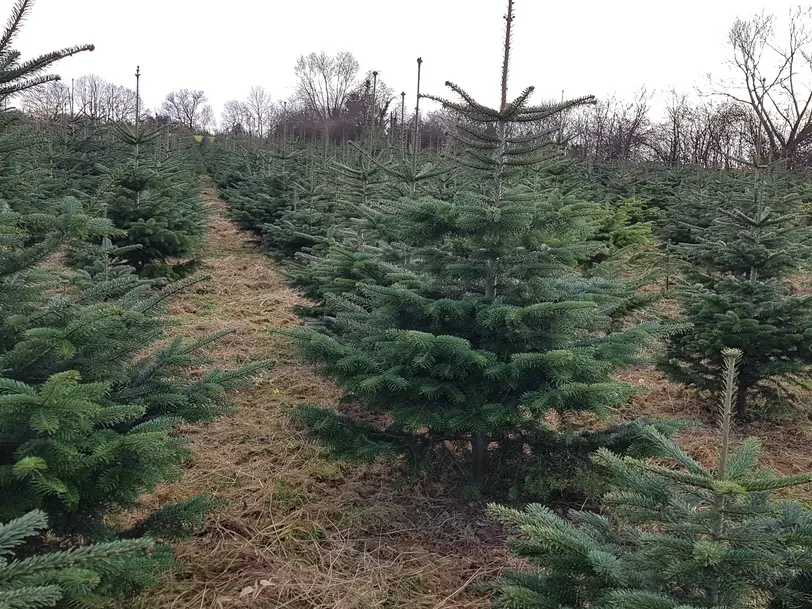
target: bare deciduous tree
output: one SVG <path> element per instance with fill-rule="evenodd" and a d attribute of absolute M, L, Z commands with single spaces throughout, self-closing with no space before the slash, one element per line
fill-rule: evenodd
<path fill-rule="evenodd" d="M 739 164 L 737 160 L 750 156 L 752 141 L 750 135 L 752 124 L 752 114 L 744 107 L 728 100 L 721 102 L 707 100 L 691 104 L 687 95 L 671 90 L 665 105 L 665 120 L 653 128 L 649 147 L 656 152 L 657 160 L 670 165 L 691 165 L 707 167 L 726 168 Z"/>
<path fill-rule="evenodd" d="M 243 135 L 249 132 L 249 124 L 248 112 L 243 101 L 235 100 L 230 100 L 225 103 L 221 115 L 221 128 L 223 132 L 235 135 Z"/>
<path fill-rule="evenodd" d="M 94 121 L 105 119 L 105 110 L 103 106 L 104 94 L 104 90 L 107 84 L 102 78 L 94 74 L 89 74 L 76 79 L 74 86 L 74 93 L 76 112 L 78 116 L 82 116 Z"/>
<path fill-rule="evenodd" d="M 105 104 L 107 108 L 107 119 L 115 122 L 130 121 L 134 121 L 137 106 L 136 93 L 134 90 L 121 86 L 110 83 L 105 91 Z"/>
<path fill-rule="evenodd" d="M 325 122 L 343 111 L 352 92 L 357 89 L 357 81 L 359 70 L 359 63 L 350 52 L 340 52 L 333 56 L 328 56 L 324 51 L 298 57 L 294 69 L 297 83 L 296 97 Z"/>
<path fill-rule="evenodd" d="M 201 129 L 206 132 L 213 130 L 216 126 L 216 120 L 212 106 L 206 103 L 201 110 L 199 124 Z"/>
<path fill-rule="evenodd" d="M 136 105 L 136 92 L 131 89 L 108 82 L 97 75 L 91 74 L 80 77 L 74 83 L 74 105 L 77 116 L 86 118 L 92 121 L 129 121 L 134 120 Z"/>
<path fill-rule="evenodd" d="M 784 33 L 776 34 L 777 21 L 775 16 L 762 13 L 747 20 L 737 19 L 728 34 L 733 56 L 730 63 L 737 75 L 734 80 L 711 82 L 713 92 L 750 109 L 755 117 L 768 154 L 774 159 L 784 159 L 793 162 L 802 149 L 812 142 L 812 39 L 807 24 L 812 14 L 812 8 L 799 8 L 790 11 Z"/>
<path fill-rule="evenodd" d="M 27 90 L 23 95 L 21 102 L 21 109 L 27 114 L 40 121 L 49 122 L 55 122 L 69 115 L 70 111 L 71 93 L 70 88 L 60 81 L 52 81 L 40 86 Z"/>
<path fill-rule="evenodd" d="M 203 115 L 207 100 L 203 90 L 199 90 L 179 89 L 181 90 L 170 92 L 166 97 L 161 108 L 163 113 L 168 117 L 170 121 L 184 125 L 191 131 L 203 127 Z"/>
<path fill-rule="evenodd" d="M 625 161 L 640 160 L 648 154 L 648 135 L 651 127 L 648 115 L 651 96 L 643 87 L 636 94 L 632 101 L 626 102 L 613 97 L 581 108 L 570 117 L 568 129 L 574 132 L 572 139 L 572 150 L 584 158 L 594 158 L 604 160 L 620 160 Z"/>
<path fill-rule="evenodd" d="M 270 93 L 261 86 L 252 87 L 246 100 L 243 105 L 249 123 L 248 130 L 250 134 L 255 134 L 261 138 L 269 131 L 273 114 L 273 106 Z"/>

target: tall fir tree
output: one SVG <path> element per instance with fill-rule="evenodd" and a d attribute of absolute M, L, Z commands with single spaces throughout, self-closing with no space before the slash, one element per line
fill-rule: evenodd
<path fill-rule="evenodd" d="M 117 125 L 113 134 L 131 150 L 122 163 L 103 168 L 103 177 L 91 203 L 91 210 L 100 215 L 106 215 L 121 232 L 113 235 L 113 243 L 119 247 L 137 246 L 126 250 L 126 258 L 139 274 L 150 276 L 168 276 L 177 278 L 188 274 L 198 266 L 195 257 L 201 245 L 206 225 L 199 178 L 182 154 L 166 154 L 158 145 L 164 136 L 163 129 L 147 130 L 142 122 L 138 108 L 134 125 Z M 76 255 L 75 262 L 83 261 L 82 255 Z M 140 82 L 140 68 L 135 77 Z M 135 89 L 140 96 L 139 83 Z"/>
<path fill-rule="evenodd" d="M 305 408 L 299 414 L 340 454 L 409 451 L 424 456 L 450 443 L 470 451 L 472 474 L 481 481 L 489 473 L 492 457 L 500 451 L 531 460 L 544 452 L 549 435 L 543 419 L 553 411 L 606 411 L 629 396 L 629 386 L 611 379 L 610 372 L 632 361 L 648 336 L 641 326 L 621 332 L 609 331 L 613 313 L 629 295 L 632 285 L 619 279 L 587 277 L 580 271 L 585 260 L 602 246 L 594 240 L 603 214 L 600 206 L 544 184 L 532 189 L 523 178 L 549 161 L 550 132 L 538 127 L 567 109 L 592 101 L 591 96 L 561 103 L 530 105 L 531 87 L 512 100 L 508 98 L 508 79 L 514 15 L 512 0 L 508 1 L 498 108 L 483 106 L 457 85 L 448 83 L 461 101 L 434 98 L 459 117 L 457 136 L 465 153 L 456 159 L 470 187 L 446 201 L 421 195 L 381 201 L 370 208 L 396 239 L 401 261 L 390 274 L 394 282 L 358 284 L 354 293 L 331 296 L 328 302 L 335 314 L 326 328 L 306 327 L 289 332 L 307 354 L 353 398 L 387 422 L 376 427 L 321 409 Z"/>
<path fill-rule="evenodd" d="M 21 31 L 22 25 L 29 15 L 35 4 L 34 0 L 17 0 L 14 4 L 0 39 L 0 101 L 5 102 L 27 90 L 60 79 L 58 75 L 45 73 L 52 65 L 61 60 L 79 53 L 94 50 L 94 45 L 90 44 L 78 45 L 50 52 L 28 60 L 23 60 L 21 53 L 12 46 Z"/>

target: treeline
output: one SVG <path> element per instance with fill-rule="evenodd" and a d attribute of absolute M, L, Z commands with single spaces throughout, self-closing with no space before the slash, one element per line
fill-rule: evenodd
<path fill-rule="evenodd" d="M 740 167 L 756 158 L 787 161 L 794 167 L 809 166 L 812 137 L 812 83 L 809 78 L 812 39 L 808 29 L 809 9 L 797 8 L 785 20 L 766 13 L 735 21 L 729 33 L 731 78 L 713 77 L 699 87 L 698 94 L 672 90 L 654 95 L 643 88 L 630 99 L 610 97 L 559 115 L 551 127 L 566 144 L 570 153 L 585 160 L 637 163 L 647 161 L 673 166 L 698 166 L 710 168 Z M 220 132 L 253 136 L 268 134 L 292 134 L 311 140 L 329 138 L 333 143 L 360 139 L 362 123 L 370 117 L 393 142 L 410 137 L 416 120 L 419 124 L 420 145 L 454 145 L 447 137 L 456 118 L 442 109 L 420 116 L 410 101 L 407 109 L 404 93 L 399 95 L 374 72 L 361 73 L 357 60 L 347 52 L 329 56 L 322 52 L 301 56 L 295 65 L 296 91 L 291 99 L 272 104 L 266 91 L 258 99 L 254 88 L 246 101 L 229 101 L 220 123 Z M 651 108 L 654 101 L 664 109 L 659 118 L 652 118 Z"/>
<path fill-rule="evenodd" d="M 607 97 L 557 116 L 555 125 L 549 126 L 566 145 L 569 153 L 584 160 L 725 168 L 740 167 L 756 158 L 768 161 L 785 160 L 795 167 L 808 166 L 812 133 L 812 84 L 808 79 L 812 40 L 806 24 L 810 15 L 808 9 L 798 8 L 783 19 L 765 13 L 736 21 L 728 34 L 730 78 L 711 77 L 694 92 L 669 91 L 650 94 L 644 87 L 630 98 Z M 168 94 L 161 107 L 151 113 L 157 122 L 174 124 L 196 132 L 215 132 L 237 136 L 282 139 L 291 136 L 310 141 L 338 143 L 361 139 L 364 123 L 373 123 L 393 143 L 410 146 L 416 121 L 421 135 L 417 145 L 440 147 L 455 145 L 447 136 L 453 128 L 455 117 L 442 108 L 423 115 L 415 111 L 416 105 L 394 90 L 379 71 L 362 71 L 357 59 L 349 51 L 331 55 L 321 52 L 299 56 L 294 66 L 296 92 L 287 100 L 274 100 L 266 87 L 253 86 L 245 98 L 226 101 L 218 124 L 203 90 L 182 89 Z M 59 120 L 69 116 L 111 121 L 132 120 L 136 94 L 130 89 L 108 83 L 93 75 L 78 79 L 70 86 L 57 82 L 31 92 L 23 99 L 23 110 L 41 120 Z M 652 105 L 661 107 L 660 117 L 652 118 Z"/>
<path fill-rule="evenodd" d="M 213 111 L 203 91 L 182 89 L 168 93 L 160 107 L 151 111 L 147 109 L 142 98 L 135 90 L 106 81 L 97 75 L 91 74 L 76 79 L 69 84 L 59 80 L 49 81 L 25 91 L 19 100 L 19 108 L 27 119 L 46 125 L 66 125 L 71 123 L 86 122 L 93 124 L 133 124 L 138 120 L 153 126 L 165 126 L 190 133 L 205 132 L 215 126 Z"/>

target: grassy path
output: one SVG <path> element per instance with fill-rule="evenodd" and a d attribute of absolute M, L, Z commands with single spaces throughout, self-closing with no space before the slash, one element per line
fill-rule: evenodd
<path fill-rule="evenodd" d="M 162 487 L 144 502 L 156 504 L 205 492 L 228 500 L 229 506 L 211 518 L 205 531 L 178 549 L 184 568 L 163 579 L 160 586 L 140 601 L 140 607 L 208 609 L 234 607 L 271 608 L 471 608 L 488 606 L 476 587 L 494 576 L 506 560 L 502 542 L 491 524 L 465 511 L 428 482 L 398 493 L 386 468 L 333 462 L 322 458 L 320 448 L 307 442 L 285 414 L 287 408 L 303 402 L 330 404 L 338 398 L 338 391 L 297 360 L 285 337 L 268 332 L 269 328 L 290 327 L 298 323 L 290 308 L 302 300 L 284 282 L 272 261 L 226 219 L 223 206 L 211 188 L 204 195 L 213 215 L 206 243 L 204 270 L 212 279 L 184 296 L 168 310 L 186 335 L 201 335 L 231 327 L 237 331 L 217 345 L 213 356 L 221 368 L 273 356 L 279 363 L 249 388 L 235 394 L 237 412 L 208 426 L 190 426 L 184 431 L 192 440 L 196 457 L 180 482 Z"/>

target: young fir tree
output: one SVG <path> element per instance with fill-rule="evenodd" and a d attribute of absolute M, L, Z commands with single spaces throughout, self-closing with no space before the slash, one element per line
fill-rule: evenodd
<path fill-rule="evenodd" d="M 804 226 L 797 214 L 797 195 L 771 196 L 764 189 L 770 184 L 757 174 L 746 177 L 753 185 L 742 189 L 738 179 L 730 184 L 730 194 L 715 205 L 715 217 L 708 227 L 693 227 L 694 243 L 680 246 L 681 255 L 692 265 L 685 285 L 677 292 L 684 319 L 692 324 L 692 329 L 669 337 L 663 369 L 674 379 L 703 389 L 718 390 L 722 359 L 719 354 L 724 346 L 736 347 L 744 352 L 738 377 L 737 410 L 740 419 L 746 416 L 748 399 L 759 393 L 768 397 L 775 396 L 782 380 L 805 373 L 812 362 L 812 296 L 795 293 L 787 279 L 807 265 L 812 251 L 812 227 Z"/>
<path fill-rule="evenodd" d="M 377 207 L 386 183 L 386 175 L 365 150 L 351 146 L 344 162 L 332 161 L 329 166 L 332 171 L 335 199 L 331 204 L 332 214 L 319 229 L 320 234 L 310 234 L 314 245 L 302 249 L 286 266 L 286 276 L 314 302 L 312 306 L 300 309 L 300 313 L 313 317 L 323 316 L 333 311 L 327 297 L 353 292 L 356 284 L 367 283 L 388 284 L 388 273 L 381 268 L 384 263 L 393 259 L 381 231 L 382 227 L 377 221 L 380 217 Z"/>
<path fill-rule="evenodd" d="M 194 255 L 201 244 L 205 229 L 205 214 L 200 194 L 199 180 L 182 155 L 163 155 L 147 147 L 156 145 L 163 133 L 161 129 L 149 131 L 143 127 L 138 107 L 134 126 L 118 125 L 113 134 L 130 148 L 130 154 L 123 164 L 104 169 L 104 177 L 91 206 L 92 210 L 110 218 L 114 226 L 124 232 L 113 236 L 113 244 L 122 247 L 137 245 L 126 253 L 127 260 L 139 273 L 148 276 L 168 276 L 176 278 L 190 273 L 197 265 Z M 81 256 L 76 256 L 74 262 L 81 262 Z M 140 69 L 135 75 L 140 80 Z"/>
<path fill-rule="evenodd" d="M 422 455 L 448 443 L 470 448 L 473 475 L 480 480 L 488 473 L 492 452 L 519 445 L 529 450 L 512 452 L 519 457 L 545 450 L 544 417 L 552 411 L 603 411 L 625 400 L 630 388 L 610 378 L 610 372 L 632 360 L 647 338 L 641 327 L 618 333 L 608 332 L 613 309 L 628 295 L 629 285 L 620 280 L 585 277 L 578 268 L 598 246 L 593 240 L 603 212 L 599 206 L 551 188 L 526 189 L 520 177 L 545 163 L 550 134 L 532 129 L 540 122 L 590 98 L 544 105 L 530 105 L 531 87 L 512 100 L 508 99 L 508 75 L 513 23 L 513 0 L 508 3 L 499 106 L 493 109 L 479 103 L 457 85 L 449 85 L 462 101 L 438 100 L 459 116 L 459 137 L 467 153 L 456 161 L 466 169 L 469 188 L 450 201 L 419 197 L 379 202 L 376 212 L 387 217 L 389 234 L 397 234 L 403 251 L 395 282 L 387 284 L 358 283 L 355 293 L 332 298 L 328 303 L 336 312 L 328 330 L 304 327 L 290 332 L 302 349 L 353 397 L 371 411 L 387 414 L 385 427 L 372 427 L 327 411 L 306 407 L 300 414 L 339 453 L 409 450 Z"/>
<path fill-rule="evenodd" d="M 82 607 L 98 606 L 98 591 L 104 573 L 121 568 L 129 557 L 152 552 L 154 542 L 147 538 L 135 540 L 117 541 L 54 551 L 43 551 L 23 557 L 18 555 L 22 545 L 41 535 L 47 527 L 47 517 L 42 511 L 33 511 L 0 525 L 0 607 L 8 609 L 34 609 L 57 606 Z"/>
<path fill-rule="evenodd" d="M 30 127 L 20 124 L 19 116 L 9 107 L 15 97 L 31 89 L 60 79 L 59 75 L 46 73 L 56 62 L 80 53 L 95 50 L 92 44 L 79 45 L 43 54 L 32 59 L 23 59 L 21 53 L 12 47 L 35 4 L 34 0 L 16 0 L 0 37 L 0 103 L 6 111 L 0 113 L 0 149 L 2 156 L 0 163 L 0 198 L 15 199 L 14 194 L 25 193 L 24 199 L 14 201 L 22 205 L 31 205 L 26 209 L 15 209 L 22 212 L 41 211 L 35 204 L 47 199 L 47 193 L 41 187 L 45 181 L 54 186 L 50 173 L 37 153 L 39 141 Z"/>
<path fill-rule="evenodd" d="M 404 153 L 402 158 L 393 158 L 391 149 L 380 148 L 385 143 L 375 136 L 379 133 L 375 129 L 365 130 L 360 145 L 351 141 L 345 162 L 332 164 L 338 192 L 331 223 L 311 247 L 304 248 L 288 266 L 286 275 L 316 304 L 299 312 L 311 316 L 328 316 L 333 313 L 328 302 L 332 296 L 356 293 L 356 285 L 391 285 L 403 275 L 397 264 L 405 254 L 392 244 L 401 240 L 397 227 L 386 221 L 386 210 L 381 208 L 381 201 L 404 198 L 414 199 L 443 188 L 432 187 L 436 181 L 454 173 L 452 169 L 437 162 L 415 145 L 408 156 Z M 413 121 L 412 141 L 417 143 L 420 121 Z M 418 60 L 418 109 L 419 105 L 420 60 Z"/>
<path fill-rule="evenodd" d="M 39 508 L 50 516 L 48 543 L 66 547 L 83 538 L 108 542 L 158 531 L 164 540 L 193 532 L 214 503 L 204 496 L 163 507 L 125 531 L 110 527 L 108 517 L 125 508 L 136 508 L 139 496 L 178 472 L 189 451 L 174 430 L 179 422 L 213 418 L 226 407 L 225 390 L 253 367 L 228 373 L 213 371 L 196 380 L 186 380 L 185 369 L 203 363 L 194 353 L 215 337 L 192 342 L 177 340 L 158 348 L 154 343 L 163 337 L 162 304 L 185 284 L 159 291 L 154 284 L 107 263 L 90 264 L 88 269 L 75 274 L 61 264 L 65 253 L 86 242 L 104 243 L 97 253 L 123 252 L 104 240 L 113 233 L 109 219 L 93 217 L 75 198 L 53 198 L 53 193 L 27 191 L 19 185 L 4 192 L 9 201 L 0 201 L 0 473 L 0 518 L 5 521 Z M 156 572 L 174 564 L 170 545 L 158 542 L 150 553 L 120 553 L 128 544 L 110 545 L 112 552 L 121 554 L 121 563 L 97 564 L 99 578 L 85 572 L 85 591 L 107 595 L 133 592 L 150 583 Z M 0 45 L 0 95 L 5 96 L 53 78 L 36 74 L 69 51 L 50 54 L 32 62 L 19 62 L 19 55 L 6 49 L 32 2 L 18 2 Z M 0 576 L 4 585 L 31 567 L 61 564 L 45 555 L 23 560 L 44 546 L 26 543 Z M 6 129 L 0 135 L 4 151 L 16 134 Z M 29 599 L 21 595 L 11 606 L 25 606 Z M 0 124 L 5 129 L 9 123 L 6 112 L 0 114 Z M 77 560 L 96 551 L 79 550 Z"/>
<path fill-rule="evenodd" d="M 338 221 L 335 211 L 335 202 L 327 185 L 324 164 L 310 155 L 309 157 L 292 159 L 304 168 L 292 167 L 286 170 L 294 175 L 294 192 L 290 208 L 280 211 L 274 222 L 265 224 L 262 228 L 264 232 L 263 244 L 270 250 L 292 259 L 300 250 L 310 249 L 324 238 L 328 232 Z"/>
<path fill-rule="evenodd" d="M 296 216 L 289 214 L 276 225 L 267 225 L 268 236 L 285 231 L 286 224 L 290 227 L 298 219 L 298 229 L 294 234 L 308 237 L 312 243 L 302 248 L 286 265 L 286 276 L 314 302 L 312 306 L 300 308 L 298 312 L 303 315 L 323 318 L 330 310 L 327 295 L 352 292 L 357 282 L 386 282 L 386 272 L 378 272 L 385 257 L 382 237 L 374 220 L 377 201 L 381 199 L 389 185 L 389 175 L 385 172 L 387 151 L 379 129 L 372 119 L 373 101 L 373 81 L 368 79 L 361 103 L 360 140 L 350 142 L 336 151 L 336 155 L 326 163 L 328 184 L 321 190 L 325 199 L 300 210 Z"/>
<path fill-rule="evenodd" d="M 278 222 L 283 213 L 293 208 L 296 194 L 296 179 L 299 174 L 301 150 L 286 148 L 272 151 L 260 149 L 252 151 L 252 158 L 244 172 L 239 176 L 234 176 L 230 187 L 221 190 L 222 195 L 228 204 L 229 213 L 239 226 L 258 235 L 264 235 L 266 226 Z"/>
<path fill-rule="evenodd" d="M 652 235 L 651 221 L 646 219 L 648 212 L 646 204 L 638 199 L 630 198 L 621 200 L 617 205 L 611 204 L 606 204 L 607 216 L 596 235 L 596 239 L 605 243 L 607 247 L 607 251 L 600 254 L 588 262 L 595 264 L 609 261 L 626 260 L 641 248 L 649 243 Z"/>
<path fill-rule="evenodd" d="M 660 446 L 672 465 L 618 456 L 602 448 L 595 456 L 596 462 L 608 470 L 612 488 L 604 497 L 604 514 L 572 510 L 565 519 L 538 503 L 519 510 L 491 505 L 490 514 L 518 530 L 519 538 L 509 543 L 514 553 L 534 564 L 533 571 L 504 573 L 496 585 L 495 606 L 528 609 L 701 609 L 766 608 L 800 609 L 811 606 L 812 594 L 802 588 L 812 574 L 812 514 L 796 502 L 777 499 L 772 492 L 811 482 L 812 474 L 779 477 L 757 466 L 759 442 L 751 437 L 734 448 L 730 433 L 736 383 L 735 370 L 741 354 L 737 349 L 723 352 L 725 390 L 721 408 L 718 460 L 713 468 L 704 467 L 673 442 L 649 426 L 644 433 Z"/>

